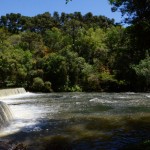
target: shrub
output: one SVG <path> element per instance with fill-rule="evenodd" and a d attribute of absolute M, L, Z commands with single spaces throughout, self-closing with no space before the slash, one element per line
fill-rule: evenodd
<path fill-rule="evenodd" d="M 33 79 L 32 90 L 38 92 L 39 92 L 43 91 L 44 85 L 44 81 L 39 77 L 37 77 Z"/>
<path fill-rule="evenodd" d="M 53 91 L 51 87 L 51 82 L 47 81 L 44 83 L 45 88 L 45 92 L 52 92 Z"/>

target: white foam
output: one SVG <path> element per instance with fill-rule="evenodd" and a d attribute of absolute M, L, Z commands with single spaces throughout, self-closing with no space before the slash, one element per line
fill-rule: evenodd
<path fill-rule="evenodd" d="M 126 94 L 132 95 L 136 93 L 134 92 L 126 92 Z"/>
<path fill-rule="evenodd" d="M 129 97 L 126 96 L 121 96 L 116 98 L 120 99 L 125 99 Z"/>
<path fill-rule="evenodd" d="M 97 98 L 94 98 L 89 100 L 90 101 L 93 102 L 91 101 L 97 102 L 101 101 L 101 100 Z"/>
<path fill-rule="evenodd" d="M 146 97 L 150 98 L 150 95 L 146 95 Z"/>
<path fill-rule="evenodd" d="M 73 96 L 72 97 L 72 98 L 76 98 L 77 99 L 81 97 L 77 95 Z"/>
<path fill-rule="evenodd" d="M 112 100 L 114 101 L 112 101 L 104 99 L 95 98 L 88 100 L 91 102 L 104 103 L 117 103 L 117 101 Z"/>

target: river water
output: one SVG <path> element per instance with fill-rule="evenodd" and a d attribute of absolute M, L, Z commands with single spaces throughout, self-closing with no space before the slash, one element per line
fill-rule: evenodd
<path fill-rule="evenodd" d="M 123 148 L 129 145 L 135 144 L 150 139 L 150 93 L 134 93 L 128 92 L 130 93 L 55 93 L 43 94 L 27 93 L 15 96 L 4 98 L 1 100 L 8 104 L 13 114 L 14 119 L 9 126 L 0 131 L 0 140 L 12 139 L 15 141 L 23 142 L 29 145 L 27 149 L 34 149 L 38 150 L 47 149 L 90 150 L 118 150 Z"/>

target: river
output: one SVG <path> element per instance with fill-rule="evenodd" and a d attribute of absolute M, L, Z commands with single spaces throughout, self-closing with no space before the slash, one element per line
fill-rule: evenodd
<path fill-rule="evenodd" d="M 85 150 L 118 150 L 128 146 L 134 144 L 150 139 L 150 93 L 138 93 L 129 92 L 125 93 L 51 93 L 47 94 L 39 93 L 38 94 L 32 93 L 27 93 L 19 95 L 4 98 L 1 100 L 8 104 L 12 112 L 14 119 L 9 126 L 0 131 L 0 140 L 12 139 L 13 141 L 17 141 L 22 142 L 28 145 L 28 149 L 34 149 L 38 150 L 47 149 Z"/>

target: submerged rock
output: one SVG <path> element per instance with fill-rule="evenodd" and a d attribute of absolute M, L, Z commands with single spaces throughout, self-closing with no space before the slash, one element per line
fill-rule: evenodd
<path fill-rule="evenodd" d="M 0 150 L 27 150 L 27 147 L 21 143 L 17 144 L 14 144 L 10 141 L 0 141 Z"/>

